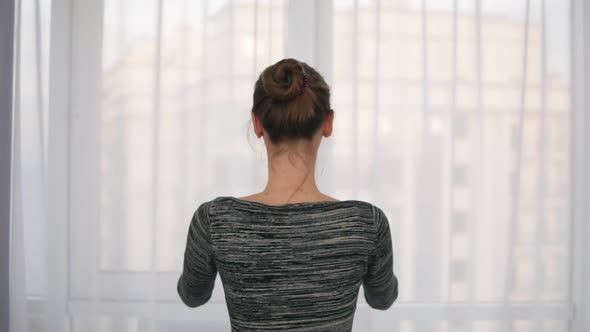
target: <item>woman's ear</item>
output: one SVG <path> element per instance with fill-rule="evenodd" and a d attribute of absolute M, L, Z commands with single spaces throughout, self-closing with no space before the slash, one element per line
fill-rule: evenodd
<path fill-rule="evenodd" d="M 263 136 L 263 132 L 262 127 L 257 117 L 254 112 L 251 112 L 251 114 L 254 130 L 255 135 L 259 138 L 262 136 Z"/>
<path fill-rule="evenodd" d="M 333 127 L 333 124 L 334 114 L 333 110 L 329 110 L 331 111 L 327 114 L 324 125 L 324 136 L 327 137 L 331 136 Z"/>

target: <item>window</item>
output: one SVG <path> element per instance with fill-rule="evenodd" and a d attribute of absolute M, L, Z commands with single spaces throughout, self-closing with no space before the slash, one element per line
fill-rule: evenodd
<path fill-rule="evenodd" d="M 290 55 L 314 64 L 332 87 L 335 117 L 334 142 L 327 140 L 317 169 L 326 169 L 317 179 L 338 196 L 369 200 L 384 208 L 393 229 L 395 269 L 400 279 L 400 299 L 392 311 L 369 312 L 361 293 L 355 326 L 373 331 L 393 327 L 400 331 L 565 331 L 573 314 L 569 292 L 572 269 L 570 210 L 572 113 L 569 75 L 568 20 L 569 2 L 547 2 L 543 21 L 540 4 L 507 6 L 495 2 L 447 1 L 396 0 L 302 1 L 274 0 L 192 1 L 91 0 L 83 6 L 71 0 L 52 0 L 54 23 L 72 18 L 64 52 L 57 45 L 52 67 L 66 54 L 67 90 L 61 121 L 67 136 L 52 130 L 49 148 L 67 162 L 50 170 L 64 176 L 68 189 L 58 227 L 50 230 L 66 243 L 56 265 L 38 269 L 65 271 L 62 294 L 74 332 L 102 325 L 104 331 L 184 331 L 194 327 L 227 330 L 227 314 L 219 278 L 210 305 L 191 312 L 179 303 L 175 290 L 188 222 L 198 202 L 231 192 L 248 194 L 265 178 L 264 147 L 256 141 L 253 152 L 249 112 L 253 84 L 263 67 Z M 39 271 L 29 267 L 29 276 Z"/>

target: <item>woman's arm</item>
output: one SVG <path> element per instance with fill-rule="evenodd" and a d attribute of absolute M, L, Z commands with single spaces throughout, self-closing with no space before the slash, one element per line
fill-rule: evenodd
<path fill-rule="evenodd" d="M 398 297 L 398 281 L 393 270 L 393 255 L 391 234 L 388 219 L 381 209 L 375 206 L 375 214 L 374 218 L 375 226 L 375 231 L 374 248 L 369 257 L 368 269 L 363 281 L 363 286 L 365 299 L 369 306 L 375 309 L 384 310 L 388 309 Z"/>
<path fill-rule="evenodd" d="M 177 285 L 177 290 L 180 297 L 185 304 L 190 307 L 196 307 L 205 304 L 211 297 L 217 274 L 217 270 L 214 259 L 209 228 L 209 216 L 208 212 L 209 202 L 203 202 L 197 209 L 193 215 L 189 227 L 184 258 L 183 270 Z"/>

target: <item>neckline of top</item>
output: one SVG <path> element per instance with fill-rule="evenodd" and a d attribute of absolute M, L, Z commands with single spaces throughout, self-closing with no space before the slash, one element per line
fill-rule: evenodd
<path fill-rule="evenodd" d="M 277 209 L 295 207 L 311 207 L 329 205 L 333 204 L 336 205 L 343 203 L 368 203 L 363 201 L 357 200 L 351 200 L 329 201 L 303 202 L 282 204 L 283 205 L 271 205 L 264 203 L 252 201 L 245 200 L 232 196 L 221 196 L 218 198 L 225 198 L 244 204 L 248 205 L 252 205 L 267 208 L 272 208 Z"/>

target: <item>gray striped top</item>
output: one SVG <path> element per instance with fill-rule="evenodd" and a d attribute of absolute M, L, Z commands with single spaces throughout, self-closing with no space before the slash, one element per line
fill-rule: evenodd
<path fill-rule="evenodd" d="M 221 278 L 230 319 L 232 332 L 259 331 L 314 331 L 351 332 L 360 285 L 363 285 L 365 300 L 374 309 L 387 310 L 398 297 L 398 282 L 393 270 L 392 240 L 388 221 L 383 211 L 371 203 L 355 200 L 294 203 L 276 206 L 239 199 L 231 196 L 220 196 L 200 204 L 193 215 L 188 232 L 183 269 L 176 288 L 184 304 L 193 307 L 201 306 L 210 299 L 218 271 Z"/>

